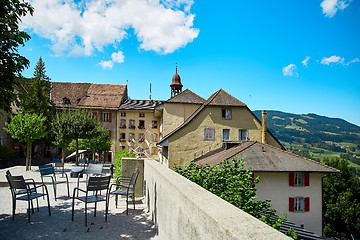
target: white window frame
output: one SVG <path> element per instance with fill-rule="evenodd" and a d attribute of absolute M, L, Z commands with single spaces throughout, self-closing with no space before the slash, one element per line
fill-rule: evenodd
<path fill-rule="evenodd" d="M 145 117 L 145 113 L 139 113 L 139 117 Z"/>
<path fill-rule="evenodd" d="M 121 111 L 120 116 L 125 117 L 126 117 L 126 112 L 122 112 Z"/>
<path fill-rule="evenodd" d="M 239 137 L 239 141 L 246 141 L 248 138 L 248 129 L 239 129 L 238 131 Z M 243 134 L 241 133 L 245 132 L 245 136 L 243 136 Z"/>
<path fill-rule="evenodd" d="M 109 114 L 110 116 L 109 112 L 103 112 L 103 122 L 109 122 L 109 116 L 110 118 Z"/>
<path fill-rule="evenodd" d="M 294 200 L 294 212 L 305 212 L 305 198 L 303 197 L 295 197 Z"/>
<path fill-rule="evenodd" d="M 230 141 L 231 137 L 231 130 L 229 129 L 222 129 L 222 140 L 225 141 Z M 229 134 L 227 135 L 229 135 L 227 140 L 226 138 L 225 140 L 224 135 L 225 130 L 228 130 Z"/>
<path fill-rule="evenodd" d="M 215 128 L 204 128 L 204 141 L 215 141 Z"/>
<path fill-rule="evenodd" d="M 123 128 L 121 127 L 126 128 L 126 119 L 121 119 L 120 122 L 120 128 Z"/>

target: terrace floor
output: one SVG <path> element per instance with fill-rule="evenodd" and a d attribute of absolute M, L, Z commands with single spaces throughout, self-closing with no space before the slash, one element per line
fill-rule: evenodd
<path fill-rule="evenodd" d="M 104 217 L 105 207 L 105 203 L 98 203 L 97 210 L 97 216 L 94 218 L 94 204 L 88 205 L 88 227 L 85 226 L 84 202 L 75 201 L 75 211 L 74 222 L 71 221 L 72 203 L 72 198 L 67 196 L 66 184 L 59 184 L 57 190 L 57 201 L 55 201 L 52 185 L 47 186 L 50 198 L 51 212 L 51 216 L 49 216 L 47 206 L 47 200 L 39 197 L 39 202 L 40 212 L 35 209 L 35 214 L 31 214 L 31 223 L 28 223 L 27 216 L 27 201 L 17 201 L 17 205 L 15 217 L 15 221 L 12 221 L 12 203 L 11 194 L 5 176 L 5 172 L 9 169 L 12 175 L 22 175 L 26 178 L 32 178 L 37 182 L 41 182 L 40 174 L 37 166 L 33 166 L 31 171 L 25 171 L 25 166 L 18 166 L 0 170 L 0 239 L 70 239 L 74 240 L 79 239 L 157 239 L 157 229 L 146 213 L 147 209 L 143 199 L 136 199 L 136 209 L 134 210 L 131 204 L 129 211 L 129 215 L 126 215 L 126 203 L 124 198 L 119 202 L 119 206 L 115 209 L 115 198 L 111 196 L 109 204 L 108 220 L 106 223 Z M 70 196 L 71 195 L 78 179 L 69 177 L 70 186 Z M 69 175 L 72 164 L 66 164 L 66 171 Z M 86 186 L 84 182 L 80 181 L 80 188 L 85 189 Z M 104 171 L 109 173 L 109 168 Z"/>

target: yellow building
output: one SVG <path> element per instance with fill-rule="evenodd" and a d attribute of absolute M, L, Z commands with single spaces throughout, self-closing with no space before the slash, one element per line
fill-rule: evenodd
<path fill-rule="evenodd" d="M 245 104 L 229 94 L 225 90 L 220 89 L 194 111 L 186 120 L 171 131 L 169 127 L 170 123 L 166 123 L 167 119 L 179 119 L 179 115 L 164 117 L 163 125 L 165 130 L 169 132 L 156 144 L 163 149 L 160 160 L 164 164 L 172 168 L 175 163 L 183 167 L 193 160 L 208 153 L 222 149 L 231 147 L 247 140 L 265 142 L 279 148 L 283 148 L 280 143 L 266 128 L 262 129 L 262 124 L 259 119 L 255 116 Z M 189 112 L 191 107 L 183 104 Z M 169 113 L 163 110 L 165 116 Z M 185 116 L 186 111 L 183 111 L 183 116 Z M 163 104 L 171 104 L 168 101 Z M 263 137 L 262 131 L 266 133 Z"/>
<path fill-rule="evenodd" d="M 136 153 L 140 153 L 143 152 L 145 156 L 158 159 L 158 150 L 156 143 L 159 139 L 160 126 L 161 116 L 155 108 L 162 103 L 161 101 L 147 100 L 127 100 L 121 104 L 117 113 L 117 127 L 116 129 L 117 133 L 116 150 L 131 150 Z"/>

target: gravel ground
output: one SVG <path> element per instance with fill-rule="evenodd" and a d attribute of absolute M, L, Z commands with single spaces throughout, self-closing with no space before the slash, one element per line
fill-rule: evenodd
<path fill-rule="evenodd" d="M 11 193 L 8 187 L 0 187 L 0 239 L 73 239 L 130 239 L 156 239 L 157 231 L 155 226 L 146 213 L 146 205 L 142 199 L 137 199 L 135 211 L 130 204 L 129 215 L 126 215 L 126 203 L 124 199 L 120 200 L 118 208 L 115 208 L 115 199 L 111 196 L 109 204 L 108 220 L 106 223 L 104 218 L 105 208 L 105 202 L 98 203 L 97 208 L 97 216 L 94 218 L 94 204 L 88 205 L 88 226 L 85 225 L 84 203 L 79 201 L 75 201 L 75 214 L 74 221 L 71 221 L 72 205 L 72 198 L 67 197 L 66 184 L 58 185 L 57 201 L 54 200 L 52 185 L 48 185 L 48 189 L 50 197 L 51 212 L 51 216 L 49 216 L 46 199 L 39 198 L 39 213 L 35 207 L 35 213 L 31 215 L 31 223 L 28 223 L 27 216 L 27 201 L 17 201 L 17 205 L 15 217 L 15 221 L 12 221 L 12 202 Z M 70 195 L 76 185 L 73 181 L 70 185 Z M 81 183 L 80 188 L 85 188 L 85 184 Z"/>

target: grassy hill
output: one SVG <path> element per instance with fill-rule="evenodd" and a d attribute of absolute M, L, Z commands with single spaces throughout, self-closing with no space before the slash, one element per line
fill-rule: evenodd
<path fill-rule="evenodd" d="M 299 155 L 317 160 L 320 160 L 325 157 L 341 157 L 347 159 L 352 162 L 355 167 L 357 163 L 360 166 L 360 127 L 338 118 L 331 118 L 314 114 L 295 114 L 278 111 L 273 111 L 267 111 L 268 119 L 268 128 L 283 144 L 288 150 Z M 261 121 L 261 111 L 258 110 L 253 112 Z"/>

